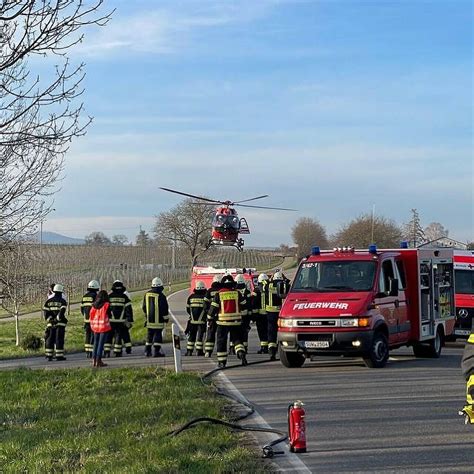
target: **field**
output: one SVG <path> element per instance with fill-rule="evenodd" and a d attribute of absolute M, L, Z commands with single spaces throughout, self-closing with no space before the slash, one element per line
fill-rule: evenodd
<path fill-rule="evenodd" d="M 197 376 L 190 374 L 177 374 L 159 369 L 134 369 L 99 370 L 85 369 L 45 371 L 20 370 L 0 372 L 0 384 L 2 388 L 2 398 L 0 402 L 0 472 L 10 473 L 25 472 L 122 472 L 144 473 L 161 472 L 174 473 L 260 472 L 266 469 L 254 448 L 249 448 L 244 436 L 215 425 L 200 425 L 172 438 L 166 434 L 195 417 L 205 416 L 223 418 L 225 402 L 216 396 L 211 388 L 203 385 Z"/>

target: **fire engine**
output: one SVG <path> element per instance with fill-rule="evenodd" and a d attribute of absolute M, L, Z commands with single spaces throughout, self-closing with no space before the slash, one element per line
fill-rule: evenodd
<path fill-rule="evenodd" d="M 454 330 L 453 339 L 460 337 L 466 338 L 470 335 L 472 327 L 472 322 L 474 315 L 474 250 L 454 250 L 454 259 L 455 303 L 456 320 Z"/>
<path fill-rule="evenodd" d="M 256 268 L 217 268 L 210 266 L 194 266 L 192 270 L 191 279 L 191 285 L 190 289 L 192 292 L 195 287 L 196 282 L 200 280 L 204 282 L 206 288 L 210 288 L 214 278 L 217 274 L 221 279 L 225 275 L 231 275 L 235 278 L 238 274 L 242 274 L 247 282 L 250 291 L 253 290 L 256 277 Z"/>
<path fill-rule="evenodd" d="M 445 336 L 452 333 L 454 324 L 453 249 L 407 249 L 378 250 L 374 244 L 367 250 L 356 250 L 350 247 L 337 248 L 331 251 L 322 251 L 317 247 L 313 247 L 311 255 L 301 261 L 291 288 L 281 309 L 278 333 L 280 360 L 287 367 L 301 367 L 306 359 L 316 355 L 361 356 L 368 367 L 384 367 L 389 357 L 389 350 L 406 345 L 412 346 L 416 357 L 439 357 Z"/>

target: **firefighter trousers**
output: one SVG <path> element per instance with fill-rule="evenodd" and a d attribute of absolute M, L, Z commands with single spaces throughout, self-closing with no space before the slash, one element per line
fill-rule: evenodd
<path fill-rule="evenodd" d="M 248 352 L 248 338 L 249 332 L 251 328 L 250 324 L 251 320 L 251 315 L 247 315 L 242 317 L 242 342 L 245 348 L 246 352 Z"/>
<path fill-rule="evenodd" d="M 92 330 L 91 329 L 90 324 L 91 323 L 87 322 L 84 324 L 85 336 L 85 341 L 84 345 L 85 351 L 87 356 L 90 357 L 93 351 L 94 339 L 94 334 Z"/>
<path fill-rule="evenodd" d="M 206 353 L 212 354 L 215 345 L 216 337 L 217 326 L 215 321 L 209 321 L 208 323 L 206 336 L 204 348 Z"/>
<path fill-rule="evenodd" d="M 115 356 L 122 356 L 122 349 L 124 341 L 126 328 L 124 323 L 111 322 L 112 331 L 112 339 L 113 351 Z"/>
<path fill-rule="evenodd" d="M 152 353 L 152 346 L 154 350 L 154 356 L 160 353 L 162 341 L 162 334 L 163 328 L 147 328 L 147 338 L 145 346 L 145 354 L 150 357 Z"/>
<path fill-rule="evenodd" d="M 245 354 L 245 349 L 242 343 L 242 326 L 241 324 L 233 326 L 221 325 L 217 324 L 216 339 L 217 358 L 218 362 L 227 362 L 227 341 L 229 335 L 230 342 L 234 344 L 235 351 L 238 356 L 240 353 Z"/>
<path fill-rule="evenodd" d="M 189 331 L 187 343 L 187 347 L 186 347 L 188 351 L 193 351 L 194 347 L 198 351 L 203 351 L 203 341 L 205 334 L 206 330 L 206 326 L 205 322 L 198 324 L 189 324 Z"/>
<path fill-rule="evenodd" d="M 61 358 L 64 357 L 65 325 L 54 325 L 46 328 L 45 335 L 45 355 L 47 358 L 51 358 L 54 356 L 57 358 Z"/>
<path fill-rule="evenodd" d="M 469 376 L 466 385 L 466 404 L 463 409 L 460 413 L 464 413 L 466 417 L 466 423 L 474 424 L 474 374 Z"/>
<path fill-rule="evenodd" d="M 115 331 L 111 330 L 106 333 L 104 347 L 104 356 L 106 357 L 110 357 L 110 353 L 112 349 L 112 345 L 114 332 Z"/>
<path fill-rule="evenodd" d="M 277 342 L 278 322 L 279 312 L 271 312 L 267 311 L 268 335 L 268 347 L 270 352 L 275 351 L 276 353 L 277 346 Z"/>
<path fill-rule="evenodd" d="M 258 314 L 253 317 L 256 323 L 257 331 L 260 342 L 260 349 L 264 350 L 268 349 L 268 323 L 266 314 Z"/>
<path fill-rule="evenodd" d="M 132 345 L 130 333 L 130 329 L 124 325 L 123 336 L 123 345 L 125 348 L 125 352 L 128 354 L 130 354 L 132 350 Z"/>

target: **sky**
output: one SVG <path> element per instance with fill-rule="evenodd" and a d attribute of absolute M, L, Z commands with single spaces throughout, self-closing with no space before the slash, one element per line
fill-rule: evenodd
<path fill-rule="evenodd" d="M 291 242 L 291 228 L 300 217 L 316 218 L 331 235 L 356 216 L 373 211 L 400 224 L 410 221 L 412 207 L 418 209 L 423 227 L 437 221 L 449 230 L 449 236 L 460 241 L 473 241 L 473 173 L 472 2 L 468 0 L 403 0 L 399 1 L 317 0 L 107 0 L 107 8 L 117 8 L 107 28 L 89 30 L 82 45 L 71 53 L 72 60 L 86 62 L 85 92 L 82 98 L 87 113 L 95 118 L 86 136 L 75 140 L 66 158 L 65 175 L 44 229 L 79 238 L 93 231 L 126 235 L 133 241 L 140 227 L 150 232 L 156 215 L 180 203 L 180 197 L 158 189 L 162 186 L 223 200 L 238 200 L 269 193 L 262 205 L 296 208 L 297 212 L 240 209 L 239 215 L 247 218 L 252 234 L 244 238 L 250 246 L 276 246 Z"/>

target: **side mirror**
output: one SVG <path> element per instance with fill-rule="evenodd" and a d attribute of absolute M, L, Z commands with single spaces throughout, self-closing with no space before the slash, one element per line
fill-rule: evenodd
<path fill-rule="evenodd" d="M 284 281 L 279 281 L 277 284 L 277 294 L 280 298 L 284 299 L 287 296 L 288 290 L 289 289 L 287 283 Z"/>

